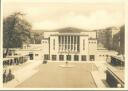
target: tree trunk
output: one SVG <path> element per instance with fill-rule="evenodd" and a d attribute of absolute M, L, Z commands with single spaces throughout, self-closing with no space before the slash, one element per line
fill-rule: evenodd
<path fill-rule="evenodd" d="M 9 48 L 7 46 L 6 52 L 4 56 L 5 58 L 8 54 Z"/>

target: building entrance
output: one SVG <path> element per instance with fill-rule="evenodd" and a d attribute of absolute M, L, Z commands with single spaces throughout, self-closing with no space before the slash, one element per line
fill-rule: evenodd
<path fill-rule="evenodd" d="M 33 54 L 29 54 L 30 58 L 30 60 L 33 60 Z"/>
<path fill-rule="evenodd" d="M 67 61 L 71 61 L 71 55 L 66 55 L 66 57 Z"/>

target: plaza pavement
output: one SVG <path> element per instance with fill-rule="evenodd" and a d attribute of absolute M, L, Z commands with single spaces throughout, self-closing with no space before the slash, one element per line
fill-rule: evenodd
<path fill-rule="evenodd" d="M 73 65 L 73 67 L 69 68 L 63 68 L 58 65 L 61 65 L 66 63 L 64 62 L 48 62 L 48 64 L 42 64 L 42 62 L 40 61 L 34 61 L 36 62 L 32 62 L 28 65 L 21 69 L 16 72 L 15 71 L 16 77 L 16 79 L 6 84 L 4 84 L 4 87 L 8 87 L 13 88 L 11 87 L 22 88 L 95 88 L 100 87 L 100 88 L 105 87 L 107 86 L 103 83 L 102 79 L 106 78 L 105 77 L 104 71 L 103 71 L 105 67 L 102 65 L 103 63 L 89 62 L 83 62 L 85 63 L 79 62 L 70 62 L 69 64 Z"/>
<path fill-rule="evenodd" d="M 39 69 L 39 71 L 31 77 L 17 86 L 15 87 L 20 88 L 96 88 L 96 85 L 92 77 L 91 72 L 90 72 L 92 67 L 91 65 L 95 66 L 93 70 L 97 70 L 96 66 L 94 64 L 86 63 L 82 64 L 84 63 L 68 63 L 74 66 L 70 68 L 65 68 L 58 66 L 66 63 L 60 62 L 50 62 L 47 64 L 42 64 L 37 68 L 35 69 Z"/>
<path fill-rule="evenodd" d="M 21 65 L 19 65 L 19 67 L 16 66 L 12 68 L 14 70 L 12 71 L 15 76 L 15 79 L 6 83 L 3 84 L 4 88 L 15 88 L 16 86 L 24 81 L 30 77 L 38 71 L 35 69 L 34 68 L 38 66 L 40 63 L 41 65 L 41 61 L 35 61 L 35 62 L 30 60 L 26 63 Z"/>

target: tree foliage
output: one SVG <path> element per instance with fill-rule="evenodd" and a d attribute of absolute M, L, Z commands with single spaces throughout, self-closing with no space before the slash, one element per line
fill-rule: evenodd
<path fill-rule="evenodd" d="M 111 28 L 105 28 L 107 29 L 98 30 L 97 32 L 97 36 L 98 44 L 102 44 L 104 48 L 108 49 L 109 50 L 113 49 L 112 48 L 112 33 Z"/>
<path fill-rule="evenodd" d="M 20 12 L 17 12 L 13 14 L 5 18 L 4 17 L 3 24 L 3 47 L 8 49 L 9 48 L 14 48 L 21 47 L 24 42 L 27 43 L 28 43 L 31 38 L 30 33 L 30 31 L 32 27 L 30 23 L 29 23 L 22 17 L 25 15 Z"/>
<path fill-rule="evenodd" d="M 15 13 L 5 18 L 3 22 L 3 35 L 4 39 L 3 37 L 4 41 L 3 39 L 4 48 L 10 48 L 21 47 L 23 43 L 24 42 L 28 42 L 29 38 L 30 40 L 30 35 L 31 25 L 24 19 L 23 18 L 23 14 L 19 12 L 18 12 L 16 13 Z"/>
<path fill-rule="evenodd" d="M 125 26 L 121 26 L 120 29 L 120 31 L 116 34 L 113 36 L 113 49 L 115 50 L 120 54 L 124 54 L 125 48 L 125 41 L 124 43 L 125 39 Z"/>

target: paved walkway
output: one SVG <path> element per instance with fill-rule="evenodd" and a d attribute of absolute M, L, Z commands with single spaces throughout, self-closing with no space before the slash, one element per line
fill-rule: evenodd
<path fill-rule="evenodd" d="M 15 79 L 11 81 L 4 84 L 5 89 L 6 87 L 11 88 L 17 87 L 16 86 L 24 81 L 29 78 L 37 72 L 39 71 L 35 69 L 37 68 L 36 67 L 40 65 L 42 61 L 34 61 L 30 62 L 30 60 L 28 64 L 27 62 L 27 65 L 23 66 L 25 67 L 22 67 L 15 71 L 14 72 L 13 74 L 15 75 Z"/>
<path fill-rule="evenodd" d="M 105 62 L 95 62 L 96 67 L 97 65 L 98 70 L 96 71 L 92 71 L 91 73 L 93 77 L 98 88 L 106 88 L 107 86 L 107 84 L 105 80 L 106 79 L 106 75 L 105 70 L 106 72 L 106 67 L 107 67 Z"/>

